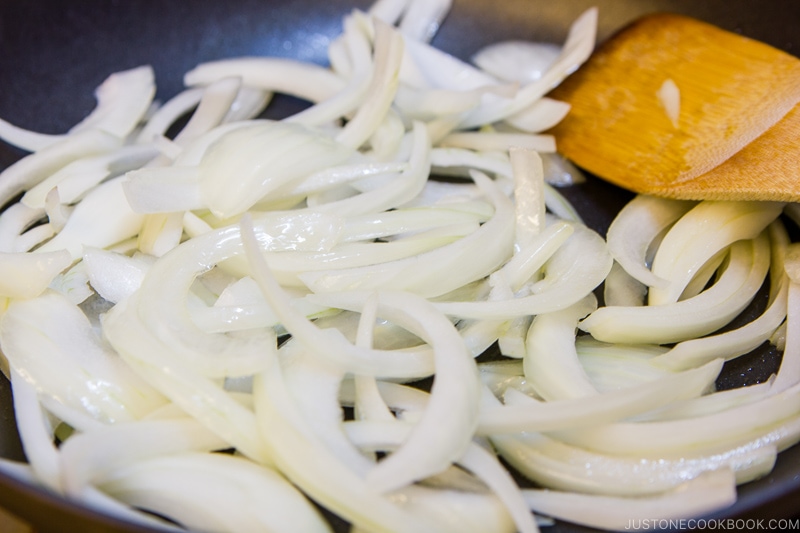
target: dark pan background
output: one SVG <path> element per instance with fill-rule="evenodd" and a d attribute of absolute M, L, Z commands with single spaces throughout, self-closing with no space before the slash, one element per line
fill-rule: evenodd
<path fill-rule="evenodd" d="M 199 62 L 232 56 L 265 55 L 292 57 L 324 64 L 326 43 L 340 32 L 341 16 L 353 8 L 367 8 L 371 2 L 362 0 L 206 0 L 184 1 L 134 0 L 0 0 L 0 117 L 26 128 L 51 133 L 63 132 L 94 108 L 93 90 L 111 72 L 150 63 L 156 71 L 157 97 L 163 101 L 182 89 L 182 74 Z M 758 39 L 796 55 L 800 55 L 800 3 L 796 0 L 597 0 L 454 0 L 454 6 L 433 44 L 459 57 L 468 58 L 484 44 L 512 38 L 562 43 L 570 22 L 589 6 L 600 8 L 599 37 L 602 41 L 627 22 L 647 12 L 668 11 L 689 14 L 744 35 Z M 142 532 L 146 530 L 103 517 L 0 474 L 0 505 L 28 520 L 38 532 Z M 741 487 L 738 504 L 713 517 L 782 518 L 800 514 L 800 446 L 782 453 L 772 475 Z M 631 195 L 592 178 L 585 185 L 565 190 L 589 224 L 604 234 L 607 224 Z M 762 381 L 777 368 L 780 356 L 767 348 L 729 363 L 718 383 L 723 389 Z M 15 429 L 8 382 L 0 376 L 0 456 L 15 459 L 25 458 Z M 0 142 L 0 169 L 7 167 L 24 153 Z M 291 99 L 278 99 L 269 116 L 282 116 L 302 105 Z M 582 527 L 559 523 L 547 532 L 591 531 Z"/>

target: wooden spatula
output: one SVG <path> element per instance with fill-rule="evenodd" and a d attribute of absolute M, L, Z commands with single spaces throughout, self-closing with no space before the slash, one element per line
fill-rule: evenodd
<path fill-rule="evenodd" d="M 685 16 L 662 14 L 641 18 L 601 45 L 589 61 L 550 94 L 573 105 L 569 115 L 553 130 L 559 151 L 590 172 L 634 192 L 686 199 L 800 201 L 800 59 L 769 46 Z M 671 100 L 658 96 L 667 79 L 676 86 L 679 99 L 677 121 L 672 120 L 664 105 Z"/>

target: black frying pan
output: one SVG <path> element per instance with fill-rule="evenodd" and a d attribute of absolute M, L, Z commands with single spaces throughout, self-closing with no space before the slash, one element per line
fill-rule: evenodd
<path fill-rule="evenodd" d="M 325 64 L 327 40 L 339 33 L 341 16 L 354 7 L 367 8 L 369 0 L 205 0 L 183 1 L 133 0 L 4 0 L 0 2 L 0 118 L 42 132 L 61 133 L 86 115 L 94 106 L 93 89 L 111 72 L 146 64 L 154 65 L 159 98 L 166 99 L 180 90 L 183 73 L 201 61 L 240 55 L 265 55 L 294 57 Z M 800 3 L 795 0 L 704 0 L 454 0 L 454 8 L 434 41 L 438 47 L 465 59 L 485 44 L 503 39 L 530 39 L 562 43 L 570 22 L 586 8 L 596 4 L 600 9 L 599 36 L 600 41 L 637 16 L 654 11 L 670 11 L 688 14 L 800 55 Z M 0 505 L 29 521 L 38 533 L 72 531 L 93 532 L 143 532 L 147 530 L 104 517 L 0 474 Z M 738 503 L 712 517 L 783 518 L 800 514 L 800 446 L 781 453 L 775 469 L 768 477 L 740 487 Z M 591 225 L 603 234 L 610 220 L 631 195 L 592 178 L 587 184 L 565 191 Z M 728 364 L 717 385 L 726 388 L 762 381 L 778 367 L 779 355 L 765 348 Z M 8 382 L 0 377 L 0 457 L 24 459 L 15 426 Z M 23 153 L 0 143 L 0 170 L 20 158 Z M 268 112 L 272 116 L 284 115 L 301 104 L 291 99 L 279 99 Z M 547 532 L 589 531 L 580 527 L 559 523 Z"/>

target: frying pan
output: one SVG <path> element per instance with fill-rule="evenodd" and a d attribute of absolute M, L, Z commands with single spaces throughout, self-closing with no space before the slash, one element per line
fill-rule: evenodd
<path fill-rule="evenodd" d="M 232 56 L 263 55 L 290 57 L 325 64 L 327 42 L 340 32 L 341 16 L 353 8 L 368 8 L 369 0 L 224 0 L 162 1 L 152 0 L 3 0 L 0 4 L 0 117 L 38 132 L 61 133 L 82 118 L 94 107 L 93 89 L 111 72 L 151 63 L 156 73 L 159 100 L 167 99 L 182 89 L 182 74 L 200 62 Z M 800 55 L 800 2 L 793 0 L 749 1 L 745 0 L 456 0 L 433 44 L 461 58 L 468 58 L 484 44 L 514 38 L 562 43 L 570 22 L 590 5 L 599 6 L 598 40 L 603 40 L 626 23 L 647 12 L 666 11 L 685 13 Z M 38 533 L 70 531 L 95 532 L 147 532 L 143 528 L 110 519 L 0 473 L 0 505 L 28 521 Z M 785 518 L 800 514 L 800 446 L 781 453 L 773 472 L 765 478 L 740 487 L 738 503 L 708 518 Z M 591 226 L 603 234 L 612 218 L 632 195 L 589 176 L 587 183 L 564 190 Z M 727 364 L 717 385 L 727 388 L 763 381 L 778 367 L 780 355 L 769 349 L 762 349 Z M 18 460 L 25 459 L 16 431 L 8 381 L 0 377 L 0 456 Z M 268 116 L 280 117 L 297 109 L 303 104 L 289 98 L 279 99 L 269 108 Z M 24 153 L 0 143 L 0 168 L 6 168 Z M 556 533 L 589 529 L 559 522 L 545 531 Z M 347 528 L 332 518 L 337 529 Z"/>

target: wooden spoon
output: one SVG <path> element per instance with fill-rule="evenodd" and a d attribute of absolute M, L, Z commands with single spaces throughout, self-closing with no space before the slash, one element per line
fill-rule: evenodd
<path fill-rule="evenodd" d="M 571 112 L 553 131 L 559 151 L 585 169 L 613 183 L 639 193 L 685 199 L 800 201 L 800 60 L 767 45 L 685 16 L 662 14 L 641 18 L 601 45 L 588 62 L 553 91 L 550 96 L 571 103 Z M 668 79 L 676 85 L 679 93 L 679 115 L 673 124 L 658 91 Z"/>

